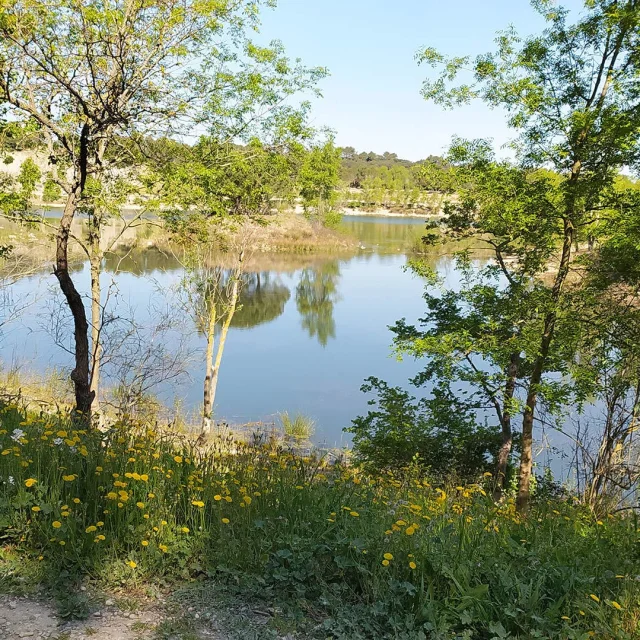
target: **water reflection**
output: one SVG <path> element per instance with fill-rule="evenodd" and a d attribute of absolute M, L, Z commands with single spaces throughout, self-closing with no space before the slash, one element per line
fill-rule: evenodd
<path fill-rule="evenodd" d="M 242 285 L 238 299 L 238 308 L 231 323 L 231 327 L 247 329 L 273 321 L 283 313 L 285 306 L 291 295 L 290 289 L 283 283 L 277 275 L 267 271 L 243 274 Z"/>
<path fill-rule="evenodd" d="M 362 246 L 375 249 L 379 252 L 396 252 L 408 250 L 419 244 L 420 238 L 424 235 L 426 222 L 419 218 L 412 218 L 392 217 L 384 218 L 365 215 L 361 216 L 345 216 L 340 227 L 347 233 L 358 238 Z"/>
<path fill-rule="evenodd" d="M 336 260 L 319 267 L 303 269 L 296 290 L 296 305 L 302 319 L 302 326 L 312 338 L 316 337 L 319 343 L 324 347 L 330 338 L 335 338 L 334 304 L 339 301 L 338 288 L 338 283 L 340 276 L 339 262 Z"/>
<path fill-rule="evenodd" d="M 148 275 L 157 272 L 181 270 L 182 266 L 177 258 L 170 252 L 166 252 L 155 246 L 155 245 L 141 247 L 137 246 L 133 248 L 121 247 L 105 255 L 103 266 L 104 270 L 110 273 L 126 272 L 138 276 Z"/>
<path fill-rule="evenodd" d="M 423 312 L 422 282 L 402 269 L 406 262 L 404 252 L 389 247 L 388 252 L 371 247 L 350 256 L 307 254 L 249 254 L 244 264 L 243 285 L 227 341 L 216 399 L 215 415 L 232 423 L 271 421 L 280 411 L 301 412 L 317 421 L 316 441 L 336 445 L 344 442 L 342 428 L 349 425 L 353 417 L 366 412 L 366 397 L 358 391 L 364 378 L 371 375 L 386 379 L 391 384 L 402 384 L 417 371 L 413 362 L 398 363 L 389 358 L 390 333 L 387 327 L 403 315 L 415 322 Z M 115 292 L 109 300 L 109 312 L 115 317 L 134 318 L 142 327 L 153 327 L 158 321 L 156 309 L 179 311 L 174 292 L 183 272 L 180 262 L 167 248 L 153 245 L 148 237 L 139 237 L 105 256 L 102 289 Z M 2 341 L 3 361 L 17 360 L 27 368 L 43 372 L 54 367 L 70 369 L 73 361 L 67 352 L 57 347 L 47 329 L 46 312 L 24 314 Z M 196 410 L 202 403 L 203 358 L 195 357 L 187 363 L 189 378 L 164 383 L 152 390 L 167 407 L 180 402 L 186 411 Z M 356 222 L 363 229 L 363 244 L 419 236 L 424 228 L 421 220 L 403 221 L 369 218 Z M 56 303 L 53 277 L 48 268 L 15 284 L 15 298 L 37 297 L 43 310 Z M 199 354 L 205 347 L 205 339 L 185 316 L 176 335 L 166 339 L 160 348 L 170 350 L 183 340 L 188 350 Z M 75 282 L 89 304 L 89 266 L 78 259 L 74 264 Z M 444 276 L 455 280 L 455 272 L 448 276 L 450 258 L 434 255 L 434 266 Z M 224 281 L 232 264 L 216 257 L 214 263 L 206 267 L 221 269 Z M 45 260 L 51 254 L 51 245 L 41 246 Z M 409 235 L 396 231 L 402 226 L 413 229 Z"/>

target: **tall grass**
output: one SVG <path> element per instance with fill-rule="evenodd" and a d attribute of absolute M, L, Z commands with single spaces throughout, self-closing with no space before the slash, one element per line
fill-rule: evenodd
<path fill-rule="evenodd" d="M 516 514 L 511 500 L 496 505 L 490 497 L 491 476 L 467 486 L 436 487 L 410 473 L 363 475 L 359 470 L 313 456 L 301 457 L 269 445 L 253 446 L 228 440 L 198 448 L 192 440 L 140 424 L 120 424 L 103 433 L 75 429 L 65 416 L 28 414 L 14 405 L 0 410 L 0 545 L 40 564 L 45 580 L 87 573 L 107 584 L 136 583 L 162 577 L 208 576 L 216 581 L 249 584 L 258 596 L 287 604 L 320 622 L 320 637 L 367 638 L 638 638 L 640 602 L 638 527 L 635 517 L 617 515 L 599 521 L 573 501 L 541 501 L 525 519 Z"/>
<path fill-rule="evenodd" d="M 296 414 L 292 419 L 288 412 L 281 412 L 279 416 L 286 441 L 298 444 L 309 441 L 315 430 L 315 422 L 310 418 L 301 414 Z"/>

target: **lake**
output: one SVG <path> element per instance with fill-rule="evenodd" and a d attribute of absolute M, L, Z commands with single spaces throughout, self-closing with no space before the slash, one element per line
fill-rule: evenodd
<path fill-rule="evenodd" d="M 415 322 L 423 311 L 423 281 L 403 269 L 407 260 L 405 250 L 419 238 L 425 223 L 418 218 L 381 218 L 369 216 L 346 216 L 342 224 L 344 231 L 359 237 L 361 250 L 351 257 L 284 255 L 253 255 L 254 273 L 248 274 L 240 305 L 227 340 L 216 399 L 215 418 L 233 424 L 277 421 L 278 412 L 301 413 L 314 419 L 316 427 L 315 441 L 330 446 L 348 445 L 349 439 L 342 431 L 354 417 L 367 411 L 367 397 L 358 390 L 366 377 L 374 375 L 394 384 L 403 384 L 419 369 L 415 362 L 398 362 L 391 354 L 392 334 L 387 327 L 402 317 Z M 54 276 L 44 273 L 21 279 L 14 287 L 13 295 L 18 299 L 38 298 L 17 324 L 6 328 L 2 341 L 3 365 L 39 372 L 71 366 L 68 337 L 55 345 L 56 324 L 61 322 L 56 310 L 63 309 Z M 180 280 L 182 267 L 170 257 L 152 248 L 127 255 L 113 255 L 106 258 L 102 286 L 110 297 L 110 313 L 125 318 L 134 315 L 138 323 L 151 327 L 160 314 L 175 305 L 169 292 Z M 167 405 L 181 404 L 185 410 L 196 411 L 202 399 L 204 337 L 198 334 L 192 320 L 185 313 L 181 323 L 185 333 L 180 338 L 191 353 L 187 376 L 157 385 L 152 391 Z M 447 278 L 456 280 L 450 256 L 433 256 L 434 266 Z M 74 269 L 74 280 L 83 293 L 88 293 L 89 268 L 87 263 Z"/>
<path fill-rule="evenodd" d="M 359 388 L 368 376 L 379 377 L 394 385 L 404 385 L 422 366 L 420 362 L 398 360 L 392 355 L 390 326 L 402 317 L 414 323 L 424 314 L 424 281 L 406 270 L 407 251 L 421 237 L 425 223 L 419 218 L 344 216 L 343 230 L 358 237 L 361 250 L 348 257 L 321 255 L 254 254 L 224 353 L 213 416 L 232 425 L 260 422 L 277 424 L 279 412 L 301 413 L 315 420 L 314 442 L 331 447 L 349 445 L 350 436 L 342 432 L 356 416 L 366 413 L 368 398 Z M 156 372 L 179 346 L 190 355 L 184 364 L 185 374 L 149 389 L 167 406 L 180 406 L 185 413 L 195 414 L 202 401 L 205 338 L 197 332 L 193 320 L 177 306 L 172 291 L 181 279 L 182 267 L 175 259 L 151 246 L 147 249 L 111 254 L 105 261 L 102 285 L 115 326 L 134 316 L 146 339 L 155 341 L 150 354 L 146 354 L 149 369 Z M 36 299 L 19 321 L 6 329 L 2 338 L 3 366 L 42 373 L 55 369 L 71 369 L 70 333 L 59 328 L 67 321 L 55 278 L 47 272 L 21 279 L 12 290 L 16 300 Z M 425 257 L 450 287 L 455 287 L 459 279 L 451 256 L 435 252 Z M 75 266 L 74 280 L 83 293 L 88 293 L 89 271 L 87 263 Z M 153 329 L 163 315 L 178 316 L 179 329 L 161 333 Z M 121 364 L 104 367 L 108 379 Z M 139 353 L 129 350 L 130 360 L 140 359 Z M 558 443 L 557 433 L 548 439 Z M 118 342 L 117 331 L 110 342 Z M 56 345 L 55 335 L 63 336 Z"/>

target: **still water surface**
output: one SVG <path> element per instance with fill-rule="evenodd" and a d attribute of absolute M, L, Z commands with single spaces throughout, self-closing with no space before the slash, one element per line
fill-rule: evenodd
<path fill-rule="evenodd" d="M 414 323 L 424 314 L 423 281 L 405 269 L 408 251 L 423 234 L 424 223 L 421 219 L 348 216 L 343 221 L 344 231 L 359 238 L 360 250 L 348 257 L 314 255 L 254 254 L 224 351 L 216 400 L 214 418 L 236 425 L 258 422 L 277 423 L 279 412 L 302 413 L 316 421 L 315 443 L 332 447 L 350 444 L 350 436 L 342 432 L 356 416 L 366 414 L 368 397 L 359 390 L 367 376 L 379 377 L 394 385 L 408 386 L 408 381 L 425 363 L 397 360 L 391 352 L 392 334 L 388 327 L 402 317 Z M 179 403 L 185 413 L 196 413 L 202 401 L 205 341 L 188 314 L 181 312 L 173 293 L 183 274 L 176 259 L 151 246 L 129 253 L 122 251 L 105 259 L 102 287 L 111 313 L 119 319 L 113 325 L 126 326 L 127 318 L 134 317 L 137 325 L 148 329 L 148 339 L 164 312 L 179 316 L 179 329 L 154 336 L 153 354 L 172 353 L 182 344 L 191 355 L 184 367 L 186 374 L 150 389 L 167 407 Z M 2 365 L 43 373 L 57 368 L 69 372 L 72 362 L 69 326 L 57 334 L 63 337 L 55 344 L 56 325 L 66 311 L 53 275 L 45 272 L 20 280 L 11 290 L 14 299 L 34 302 L 18 322 L 4 329 L 0 341 Z M 543 436 L 537 458 L 540 464 L 550 464 L 557 477 L 566 477 L 568 459 L 562 453 L 568 443 L 553 431 Z M 455 288 L 460 281 L 451 256 L 434 252 L 424 258 L 438 271 L 446 286 Z M 88 294 L 89 268 L 87 263 L 75 266 L 74 279 L 82 293 Z M 549 443 L 562 451 L 550 454 Z M 109 363 L 103 371 L 109 384 Z M 134 352 L 131 360 L 137 362 L 140 356 Z"/>
<path fill-rule="evenodd" d="M 223 358 L 214 416 L 234 424 L 261 421 L 275 421 L 280 411 L 300 412 L 316 420 L 315 441 L 332 446 L 348 444 L 349 438 L 342 431 L 354 417 L 367 411 L 367 397 L 358 390 L 366 376 L 378 376 L 394 384 L 404 384 L 418 369 L 417 362 L 398 362 L 391 354 L 392 335 L 388 327 L 401 317 L 415 322 L 425 309 L 422 301 L 423 281 L 403 269 L 407 260 L 405 252 L 421 234 L 425 222 L 418 219 L 349 216 L 342 221 L 345 231 L 359 237 L 361 250 L 347 259 L 328 256 L 264 256 L 264 267 L 256 255 L 256 273 L 248 274 L 240 309 L 231 328 Z M 152 248 L 126 257 L 112 256 L 106 260 L 102 289 L 110 291 L 112 312 L 123 318 L 133 313 L 138 323 L 152 325 L 159 310 L 175 306 L 167 292 L 181 279 L 181 267 L 170 257 Z M 37 296 L 38 301 L 20 321 L 6 332 L 2 341 L 2 358 L 5 363 L 18 363 L 26 369 L 42 372 L 57 367 L 71 368 L 71 356 L 51 338 L 52 318 L 60 304 L 53 275 L 43 274 L 20 280 L 13 293 L 19 297 Z M 197 352 L 188 366 L 188 377 L 159 385 L 154 391 L 168 405 L 180 400 L 186 409 L 196 411 L 202 397 L 204 338 L 197 332 L 192 320 L 185 314 L 181 324 L 188 347 Z M 451 285 L 457 278 L 449 256 L 434 256 L 433 264 Z M 87 293 L 89 269 L 85 263 L 73 275 L 78 287 Z"/>

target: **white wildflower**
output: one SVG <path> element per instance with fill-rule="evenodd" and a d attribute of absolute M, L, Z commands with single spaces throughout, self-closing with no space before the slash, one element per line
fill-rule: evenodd
<path fill-rule="evenodd" d="M 11 435 L 11 439 L 17 442 L 19 442 L 21 438 L 25 437 L 25 433 L 23 430 L 19 429 L 14 429 Z"/>

